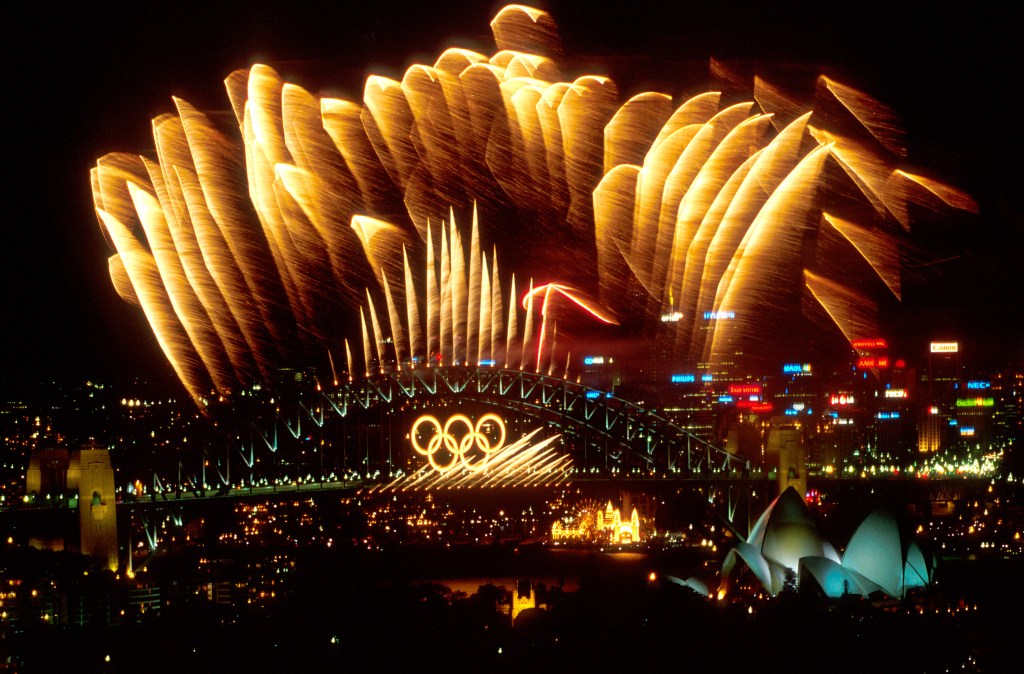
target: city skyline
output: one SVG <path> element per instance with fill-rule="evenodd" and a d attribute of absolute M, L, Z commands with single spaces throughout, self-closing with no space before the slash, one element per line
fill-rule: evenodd
<path fill-rule="evenodd" d="M 454 3 L 442 3 L 437 11 L 417 5 L 396 17 L 383 10 L 353 9 L 360 19 L 345 26 L 346 39 L 331 40 L 326 25 L 308 34 L 313 18 L 265 6 L 212 15 L 205 31 L 189 35 L 185 18 L 163 17 L 164 39 L 143 30 L 141 19 L 112 16 L 46 16 L 44 11 L 27 18 L 29 38 L 16 56 L 16 84 L 48 82 L 38 114 L 18 111 L 17 128 L 52 125 L 51 137 L 42 129 L 14 138 L 25 184 L 15 183 L 15 219 L 24 222 L 5 253 L 6 298 L 16 326 L 5 336 L 11 379 L 24 381 L 66 374 L 128 377 L 162 372 L 161 356 L 140 315 L 119 303 L 106 278 L 104 243 L 96 231 L 86 175 L 89 164 L 106 151 L 147 148 L 148 119 L 172 108 L 171 95 L 181 95 L 210 109 L 225 108 L 221 81 L 230 71 L 258 61 L 270 62 L 311 89 L 355 96 L 366 74 L 384 59 L 391 76 L 449 44 L 478 44 L 487 40 L 487 24 L 497 7 L 455 14 Z M 908 133 L 909 165 L 971 194 L 981 206 L 979 216 L 944 218 L 929 231 L 914 232 L 906 299 L 888 323 L 898 344 L 940 338 L 959 339 L 992 357 L 1020 357 L 1021 320 L 1011 310 L 1021 284 L 1010 266 L 1022 236 L 1012 228 L 1021 208 L 1010 191 L 1012 146 L 994 144 L 998 128 L 1009 128 L 1009 114 L 994 87 L 1018 63 L 1019 46 L 999 40 L 998 16 L 976 16 L 953 26 L 954 10 L 939 6 L 930 17 L 894 16 L 876 23 L 869 7 L 850 17 L 841 9 L 811 13 L 816 26 L 845 25 L 831 42 L 789 26 L 783 18 L 745 15 L 732 6 L 712 17 L 706 9 L 691 18 L 664 4 L 620 9 L 630 21 L 614 22 L 608 10 L 587 11 L 549 2 L 568 52 L 578 61 L 628 73 L 621 91 L 631 95 L 652 85 L 629 81 L 630 59 L 663 57 L 706 75 L 708 57 L 737 62 L 754 59 L 782 71 L 798 61 L 807 73 L 838 73 L 890 107 L 902 118 Z M 703 90 L 704 81 L 673 77 L 674 96 Z M 976 324 L 993 320 L 995 335 L 986 337 Z M 692 37 L 685 46 L 675 43 L 672 34 Z M 637 35 L 654 36 L 642 45 Z M 129 59 L 134 46 L 142 56 Z M 339 17 L 350 8 L 332 9 Z"/>
<path fill-rule="evenodd" d="M 525 10 L 491 32 L 502 2 L 317 3 L 297 9 L 272 0 L 161 4 L 111 2 L 63 9 L 44 3 L 16 9 L 4 48 L 8 144 L 14 148 L 0 279 L 6 312 L 0 392 L 0 522 L 0 669 L 105 671 L 394 671 L 442 667 L 478 671 L 646 671 L 679 661 L 698 671 L 818 662 L 838 671 L 1014 671 L 1024 549 L 1021 437 L 1024 430 L 1024 276 L 1017 269 L 1024 242 L 1016 118 L 1024 54 L 1016 23 L 996 7 L 859 3 L 639 0 L 618 5 L 560 0 L 537 2 L 559 27 L 558 63 L 499 49 L 548 54 L 550 33 Z"/>

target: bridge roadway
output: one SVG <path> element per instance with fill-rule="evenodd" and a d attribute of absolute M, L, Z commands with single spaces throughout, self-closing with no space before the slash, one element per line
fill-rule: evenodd
<path fill-rule="evenodd" d="M 326 491 L 353 491 L 366 484 L 364 480 L 347 481 L 333 480 L 333 481 L 262 485 L 224 488 L 213 487 L 203 490 L 185 490 L 177 491 L 168 489 L 162 492 L 151 491 L 140 498 L 130 497 L 119 501 L 118 505 L 133 508 L 173 503 L 194 502 L 249 497 L 279 495 L 290 495 L 308 493 L 318 493 Z"/>
<path fill-rule="evenodd" d="M 133 510 L 181 504 L 261 497 L 309 495 L 331 492 L 371 493 L 377 488 L 385 486 L 386 482 L 363 480 L 334 480 L 321 482 L 294 482 L 280 485 L 234 486 L 227 488 L 212 487 L 204 490 L 166 490 L 160 493 L 151 491 L 140 498 L 131 497 L 119 499 L 118 506 Z M 774 475 L 758 471 L 747 473 L 721 471 L 703 475 L 675 475 L 668 477 L 631 477 L 619 478 L 576 476 L 559 486 L 586 486 L 599 488 L 662 491 L 684 486 L 751 485 L 762 486 L 774 484 Z M 482 494 L 489 492 L 497 493 L 513 489 L 519 492 L 534 490 L 538 492 L 548 491 L 556 487 L 503 487 L 472 489 L 449 489 L 444 487 L 427 490 L 421 489 L 413 492 L 446 493 L 460 491 L 464 493 L 472 491 Z"/>
<path fill-rule="evenodd" d="M 381 486 L 386 483 L 363 480 L 334 480 L 330 481 L 265 485 L 199 490 L 166 490 L 160 493 L 151 491 L 140 498 L 121 496 L 117 506 L 133 510 L 258 497 L 313 495 L 328 492 L 346 492 L 359 493 L 363 490 Z M 988 478 L 954 478 L 925 480 L 901 478 L 870 479 L 825 477 L 811 477 L 808 488 L 831 492 L 838 491 L 850 494 L 880 492 L 884 499 L 886 492 L 897 492 L 906 498 L 950 500 L 954 501 L 982 498 L 990 482 Z M 576 477 L 561 486 L 582 486 L 600 489 L 622 489 L 658 491 L 683 487 L 750 486 L 761 488 L 772 487 L 776 481 L 774 475 L 759 471 L 748 473 L 723 473 L 694 476 L 675 475 L 670 477 Z M 1 509 L 0 515 L 14 516 L 18 514 L 69 509 L 66 503 L 31 505 L 18 503 Z M 473 490 L 481 494 L 512 489 L 521 492 L 550 490 L 552 487 L 499 487 Z M 441 488 L 431 492 L 441 493 L 470 490 L 452 490 Z"/>

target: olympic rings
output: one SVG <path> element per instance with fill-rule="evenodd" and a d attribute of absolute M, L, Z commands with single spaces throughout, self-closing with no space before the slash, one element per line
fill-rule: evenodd
<path fill-rule="evenodd" d="M 503 447 L 506 439 L 506 430 L 503 420 L 493 412 L 484 415 L 474 424 L 470 418 L 462 414 L 455 414 L 448 418 L 442 427 L 441 421 L 431 415 L 423 415 L 414 422 L 410 435 L 412 446 L 416 452 L 427 457 L 428 462 L 437 472 L 444 473 L 450 471 L 459 461 L 469 472 L 480 472 L 485 468 L 490 455 Z M 424 423 L 433 427 L 433 433 L 424 448 L 420 442 L 418 430 Z M 435 455 L 443 447 L 451 457 L 447 463 L 439 463 Z M 496 426 L 499 438 L 495 443 L 484 430 L 491 424 Z M 460 440 L 456 436 L 455 431 L 460 425 L 464 429 Z M 477 461 L 472 461 L 471 452 L 479 457 Z"/>

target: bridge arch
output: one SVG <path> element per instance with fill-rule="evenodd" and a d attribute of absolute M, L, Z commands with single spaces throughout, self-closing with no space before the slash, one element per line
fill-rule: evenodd
<path fill-rule="evenodd" d="M 605 474 L 625 473 L 655 477 L 685 477 L 740 472 L 748 467 L 745 460 L 703 440 L 663 416 L 610 393 L 561 378 L 516 370 L 487 367 L 446 366 L 394 369 L 332 387 L 299 386 L 253 424 L 247 439 L 240 435 L 240 455 L 250 470 L 258 452 L 273 455 L 282 466 L 295 465 L 294 474 L 316 474 L 316 466 L 300 461 L 304 446 L 313 454 L 321 452 L 321 462 L 329 444 L 344 455 L 343 468 L 367 475 L 389 476 L 411 452 L 406 438 L 415 417 L 426 411 L 436 412 L 458 405 L 461 412 L 470 407 L 481 412 L 499 409 L 513 416 L 511 431 L 526 433 L 540 426 L 562 435 L 564 451 L 571 453 L 577 471 Z"/>

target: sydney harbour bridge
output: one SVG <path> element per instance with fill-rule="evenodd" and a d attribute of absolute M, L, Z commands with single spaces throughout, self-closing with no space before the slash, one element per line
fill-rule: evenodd
<path fill-rule="evenodd" d="M 99 159 L 90 176 L 97 219 L 111 250 L 107 266 L 117 295 L 141 310 L 182 386 L 216 427 L 216 439 L 155 456 L 151 470 L 130 474 L 137 500 L 201 498 L 267 489 L 422 489 L 557 484 L 585 479 L 750 480 L 750 465 L 641 404 L 577 382 L 571 349 L 593 337 L 657 343 L 671 361 L 723 371 L 767 367 L 779 361 L 779 346 L 802 338 L 829 353 L 878 332 L 880 308 L 901 300 L 901 259 L 913 204 L 974 211 L 973 200 L 953 188 L 903 169 L 905 149 L 892 111 L 866 94 L 822 75 L 810 100 L 801 102 L 759 74 L 748 89 L 720 69 L 713 90 L 676 96 L 677 82 L 626 97 L 608 75 L 563 73 L 561 40 L 553 17 L 538 9 L 510 4 L 493 19 L 494 54 L 451 46 L 431 64 L 410 65 L 400 81 L 371 74 L 359 102 L 318 96 L 259 63 L 224 79 L 231 113 L 205 112 L 183 99 L 153 121 L 155 155 L 114 152 Z M 325 372 L 332 377 L 280 376 L 296 363 L 314 363 Z"/>
<path fill-rule="evenodd" d="M 163 460 L 146 466 L 147 475 L 131 475 L 132 487 L 118 506 L 147 540 L 150 554 L 158 550 L 169 525 L 175 531 L 216 504 L 241 499 L 312 497 L 332 492 L 344 496 L 401 498 L 474 492 L 485 499 L 487 492 L 552 494 L 551 490 L 565 486 L 663 491 L 683 487 L 701 495 L 730 522 L 741 509 L 750 510 L 754 495 L 770 496 L 773 474 L 756 469 L 744 458 L 717 447 L 656 412 L 610 393 L 560 377 L 492 366 L 412 366 L 408 365 L 328 386 L 293 372 L 272 391 L 260 388 L 227 403 L 222 411 L 212 404 L 208 424 L 216 427 L 222 443 L 207 442 L 161 456 Z"/>
<path fill-rule="evenodd" d="M 660 414 L 610 393 L 562 378 L 519 370 L 490 367 L 435 366 L 394 369 L 334 386 L 294 380 L 273 393 L 258 391 L 231 401 L 231 411 L 219 423 L 230 437 L 223 448 L 204 447 L 196 454 L 180 453 L 176 466 L 166 466 L 143 479 L 150 500 L 236 495 L 276 489 L 373 488 L 449 488 L 465 486 L 543 486 L 590 479 L 684 480 L 689 479 L 740 480 L 750 477 L 750 462 L 699 437 Z M 542 458 L 530 456 L 531 448 L 543 445 Z M 473 481 L 466 477 L 478 474 L 492 478 Z M 503 463 L 496 462 L 501 450 L 507 450 Z"/>

